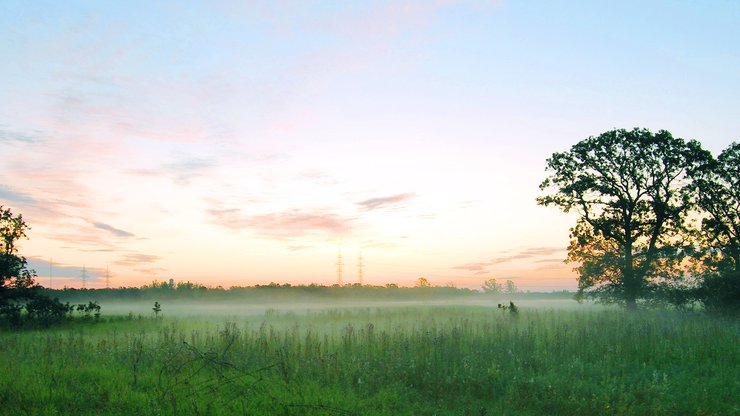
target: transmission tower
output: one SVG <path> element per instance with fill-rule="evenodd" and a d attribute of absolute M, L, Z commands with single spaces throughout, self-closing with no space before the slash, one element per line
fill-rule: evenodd
<path fill-rule="evenodd" d="M 362 251 L 359 252 L 358 263 L 358 283 L 361 285 L 365 284 L 364 283 L 364 265 L 363 260 Z"/>
<path fill-rule="evenodd" d="M 337 269 L 336 268 L 337 278 L 337 283 L 340 287 L 343 283 L 343 281 L 342 272 L 343 264 L 341 250 L 340 248 L 337 253 L 337 261 L 336 265 Z"/>
<path fill-rule="evenodd" d="M 52 274 L 53 260 L 50 256 L 49 269 L 49 289 L 53 288 L 52 287 Z"/>
<path fill-rule="evenodd" d="M 110 266 L 106 265 L 106 289 L 110 289 L 110 278 L 109 267 Z"/>
<path fill-rule="evenodd" d="M 82 287 L 83 289 L 86 288 L 86 282 L 88 275 L 87 277 L 86 267 L 83 265 L 81 276 L 82 282 Z"/>

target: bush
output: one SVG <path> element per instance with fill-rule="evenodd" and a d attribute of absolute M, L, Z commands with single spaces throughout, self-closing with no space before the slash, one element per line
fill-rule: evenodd
<path fill-rule="evenodd" d="M 740 271 L 736 270 L 722 273 L 713 274 L 706 276 L 698 290 L 698 297 L 703 303 L 708 311 L 715 313 L 733 315 L 737 316 L 740 315 Z"/>
<path fill-rule="evenodd" d="M 25 306 L 28 313 L 28 320 L 34 320 L 45 326 L 61 322 L 69 315 L 73 312 L 73 307 L 68 303 L 63 304 L 56 298 L 53 299 L 45 296 L 38 296 L 28 302 Z"/>

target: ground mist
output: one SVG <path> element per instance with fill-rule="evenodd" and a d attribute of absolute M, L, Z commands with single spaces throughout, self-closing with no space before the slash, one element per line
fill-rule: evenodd
<path fill-rule="evenodd" d="M 97 323 L 74 323 L 62 328 L 43 331 L 30 330 L 0 333 L 0 407 L 10 414 L 211 414 L 216 415 L 253 414 L 462 415 L 523 414 L 737 414 L 740 410 L 740 345 L 740 324 L 695 314 L 653 311 L 634 313 L 588 307 L 572 309 L 521 307 L 518 315 L 489 306 L 420 305 L 291 310 L 268 308 L 259 313 L 202 317 L 168 316 L 165 303 L 162 318 L 133 314 L 110 316 Z"/>

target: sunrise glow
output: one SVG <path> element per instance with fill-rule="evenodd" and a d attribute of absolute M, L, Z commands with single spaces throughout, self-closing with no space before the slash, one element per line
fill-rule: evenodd
<path fill-rule="evenodd" d="M 249 2 L 158 3 L 45 1 L 0 4 L 2 99 L 0 103 L 0 203 L 23 215 L 32 228 L 21 249 L 43 285 L 79 287 L 84 266 L 87 287 L 105 287 L 108 268 L 111 286 L 130 286 L 171 279 L 223 286 L 280 283 L 336 283 L 338 253 L 343 257 L 343 283 L 358 283 L 361 252 L 364 284 L 412 285 L 422 275 L 433 284 L 477 288 L 488 278 L 511 279 L 523 290 L 575 289 L 574 267 L 563 262 L 574 217 L 536 204 L 547 158 L 584 138 L 615 127 L 665 129 L 682 138 L 699 140 L 714 153 L 738 138 L 740 129 L 737 4 L 717 1 L 712 8 L 690 2 L 646 5 L 621 2 L 607 6 L 592 2 L 426 1 L 311 3 Z M 610 15 L 611 25 L 598 24 L 603 14 Z"/>

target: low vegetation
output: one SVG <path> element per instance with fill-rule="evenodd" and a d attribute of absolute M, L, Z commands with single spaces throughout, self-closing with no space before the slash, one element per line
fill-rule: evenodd
<path fill-rule="evenodd" d="M 55 329 L 0 333 L 0 407 L 8 414 L 118 414 L 122 415 L 201 414 L 217 415 L 254 414 L 310 415 L 317 414 L 395 415 L 666 414 L 726 415 L 740 413 L 740 343 L 740 323 L 694 314 L 655 311 L 635 313 L 583 306 L 578 310 L 520 309 L 518 314 L 492 307 L 412 307 L 336 309 L 299 313 L 268 310 L 260 316 L 210 320 L 168 316 L 166 303 L 161 305 L 163 317 L 111 316 L 98 323 L 69 323 Z"/>

